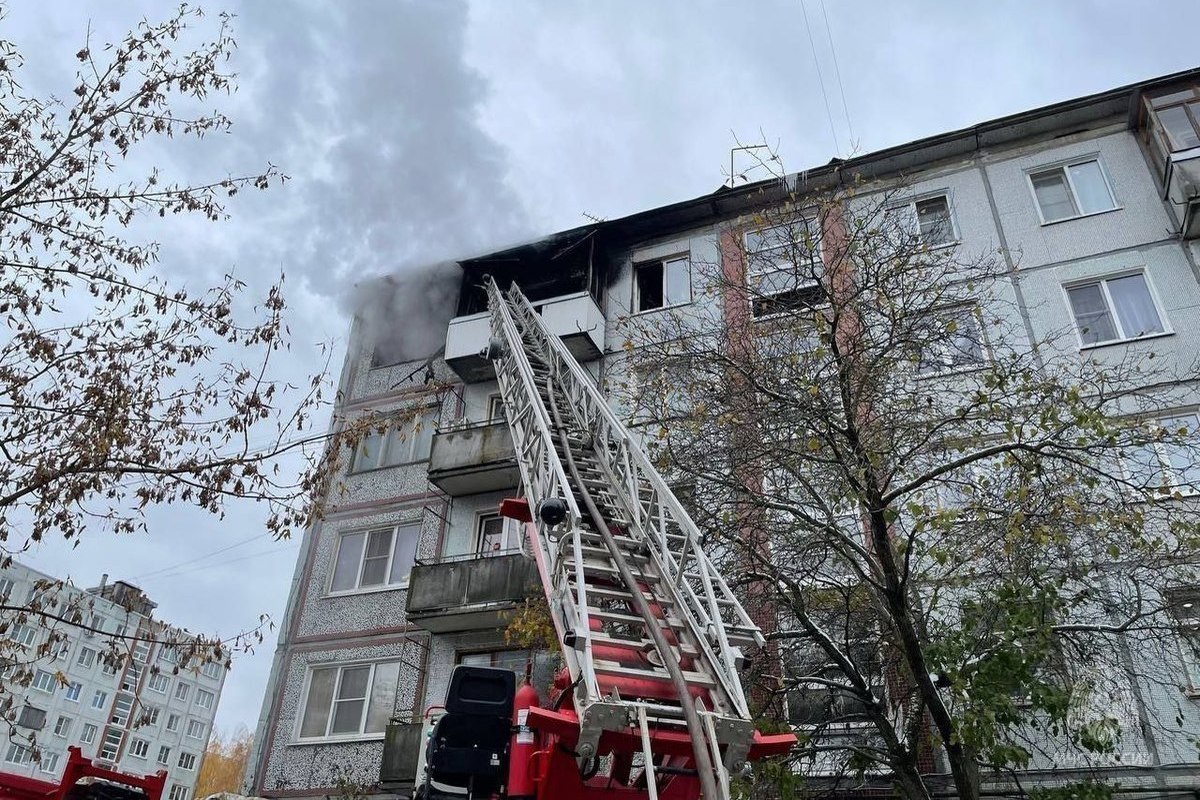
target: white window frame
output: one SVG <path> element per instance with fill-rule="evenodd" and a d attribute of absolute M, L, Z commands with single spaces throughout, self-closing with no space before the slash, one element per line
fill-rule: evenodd
<path fill-rule="evenodd" d="M 81 729 L 80 738 L 81 743 L 86 744 L 93 744 L 98 730 L 98 725 L 91 723 L 85 723 Z"/>
<path fill-rule="evenodd" d="M 767 267 L 760 264 L 752 264 L 754 255 L 775 251 L 791 250 L 794 243 L 766 247 L 756 250 L 751 250 L 748 237 L 752 234 L 783 228 L 794 227 L 803 224 L 813 227 L 817 233 L 814 251 L 806 263 L 809 264 L 823 262 L 823 232 L 819 217 L 802 216 L 797 218 L 795 224 L 785 223 L 770 224 L 747 228 L 742 233 L 741 242 L 742 250 L 746 263 L 742 264 L 745 276 L 767 274 L 778 271 L 799 268 L 800 264 L 790 260 L 779 260 L 773 261 L 774 266 Z"/>
<path fill-rule="evenodd" d="M 11 742 L 5 756 L 5 762 L 18 765 L 28 764 L 32 762 L 32 751 L 28 748 L 16 742 Z"/>
<path fill-rule="evenodd" d="M 1174 331 L 1166 314 L 1153 281 L 1147 268 L 1139 267 L 1094 277 L 1071 280 L 1060 284 L 1061 292 L 1077 338 L 1077 342 L 1080 350 L 1085 350 L 1172 335 Z M 1132 337 L 1125 334 L 1107 285 L 1108 281 L 1138 275 L 1142 275 L 1163 330 Z M 1084 343 L 1083 333 L 1070 298 L 1069 290 L 1098 283 L 1109 314 L 1113 321 L 1114 327 L 1119 333 L 1119 338 L 1090 343 Z"/>
<path fill-rule="evenodd" d="M 165 730 L 169 732 L 177 732 L 179 729 L 179 724 L 182 718 L 180 714 L 170 713 L 166 723 Z"/>
<path fill-rule="evenodd" d="M 632 310 L 634 316 L 655 313 L 690 305 L 694 302 L 692 263 L 689 250 L 658 258 L 654 258 L 638 261 L 632 264 Z M 661 269 L 662 292 L 663 304 L 657 307 L 645 309 L 639 308 L 641 302 L 637 270 L 657 264 Z M 681 261 L 686 264 L 688 294 L 685 301 L 674 303 L 667 303 L 667 264 Z"/>
<path fill-rule="evenodd" d="M 81 648 L 77 657 L 77 665 L 83 668 L 88 669 L 94 667 L 97 656 L 97 651 L 90 647 L 85 646 Z"/>
<path fill-rule="evenodd" d="M 108 695 L 106 691 L 97 689 L 94 694 L 91 703 L 91 707 L 97 709 L 104 710 L 107 703 Z"/>
<path fill-rule="evenodd" d="M 147 759 L 150 744 L 148 740 L 143 738 L 132 738 L 128 752 L 131 757 L 142 759 Z"/>
<path fill-rule="evenodd" d="M 423 525 L 418 519 L 405 522 L 400 522 L 390 525 L 382 525 L 366 528 L 355 528 L 338 532 L 325 589 L 327 596 L 342 596 L 408 589 L 409 579 L 389 584 L 400 529 L 411 528 L 416 530 L 418 551 Z M 391 528 L 392 538 L 384 571 L 385 579 L 384 584 L 365 587 L 361 586 L 363 564 L 370 533 Z M 354 588 L 333 590 L 333 582 L 335 577 L 338 559 L 345 537 L 360 533 L 365 535 L 362 554 L 360 554 Z M 414 566 L 416 557 L 414 550 Z"/>
<path fill-rule="evenodd" d="M 187 702 L 190 694 L 190 684 L 180 681 L 176 686 L 174 694 L 174 699 L 183 702 Z"/>
<path fill-rule="evenodd" d="M 497 555 L 506 555 L 521 551 L 521 541 L 524 531 L 522 523 L 495 512 L 483 511 L 475 513 L 474 524 L 474 546 L 472 552 L 479 557 L 489 557 L 482 549 L 484 532 L 483 527 L 485 521 L 498 518 L 504 520 L 504 530 L 506 543 L 510 538 L 515 537 L 515 547 L 507 547 L 494 553 Z"/>
<path fill-rule="evenodd" d="M 179 769 L 189 772 L 195 772 L 197 764 L 197 758 L 196 754 L 181 750 L 179 754 L 176 762 Z M 185 767 L 185 760 L 188 762 Z"/>
<path fill-rule="evenodd" d="M 915 228 L 910 232 L 931 250 L 952 247 L 961 243 L 961 234 L 958 224 L 952 192 L 948 189 L 939 189 L 908 197 L 887 206 L 884 213 L 907 212 Z M 939 198 L 944 199 L 946 204 L 950 225 L 950 240 L 936 244 L 926 242 L 920 228 L 919 216 L 917 210 L 918 204 Z"/>
<path fill-rule="evenodd" d="M 1027 186 L 1032 198 L 1041 226 L 1048 226 L 1088 217 L 1104 214 L 1124 209 L 1118 200 L 1107 168 L 1099 152 L 1087 155 L 1025 169 Z M 1062 172 L 1076 209 L 1076 215 L 1047 221 L 1034 186 L 1034 177 L 1058 170 Z M 1111 208 L 1086 213 L 1079 211 L 1081 206 L 1078 193 L 1068 167 L 1076 166 L 1093 161 L 1097 163 L 1111 200 L 1113 204 Z"/>
<path fill-rule="evenodd" d="M 200 740 L 204 739 L 205 729 L 204 723 L 198 720 L 189 719 L 185 731 L 185 737 Z M 193 730 L 197 730 L 197 733 L 193 733 Z"/>
<path fill-rule="evenodd" d="M 15 586 L 14 582 L 10 579 L 5 578 L 0 580 L 0 600 L 7 599 L 11 599 L 11 594 Z"/>
<path fill-rule="evenodd" d="M 53 735 L 60 738 L 66 738 L 69 734 L 74 721 L 70 716 L 60 714 L 56 720 L 53 731 Z"/>
<path fill-rule="evenodd" d="M 171 682 L 169 677 L 161 673 L 155 673 L 150 676 L 148 683 L 149 691 L 165 695 L 167 694 L 170 687 Z M 162 686 L 160 688 L 156 684 Z"/>
<path fill-rule="evenodd" d="M 362 447 L 368 438 L 379 433 L 374 427 L 359 441 L 351 454 L 348 470 L 349 474 L 363 474 L 426 462 L 430 458 L 432 447 L 432 439 L 438 425 L 439 409 L 435 404 L 421 407 L 394 412 L 391 419 L 377 421 L 385 427 L 380 440 L 382 449 L 376 466 L 360 469 L 358 465 Z M 429 431 L 429 450 L 418 456 L 415 450 L 420 437 L 413 435 L 407 435 L 402 440 L 397 434 L 397 427 L 403 425 L 415 431 L 416 424 L 421 424 L 423 436 L 425 430 Z M 389 463 L 392 448 L 398 446 L 408 448 L 402 460 Z"/>
<path fill-rule="evenodd" d="M 43 751 L 41 754 L 41 760 L 39 764 L 40 771 L 47 774 L 57 774 L 57 769 L 61 754 L 54 752 Z"/>
<path fill-rule="evenodd" d="M 215 693 L 198 687 L 194 700 L 195 705 L 203 709 L 211 710 L 215 699 Z M 203 698 L 205 702 L 201 702 Z"/>
<path fill-rule="evenodd" d="M 30 685 L 34 689 L 40 692 L 53 695 L 57 684 L 54 674 L 45 670 L 37 669 Z"/>
<path fill-rule="evenodd" d="M 70 702 L 79 703 L 82 689 L 82 683 L 76 681 L 70 682 L 64 691 L 64 699 Z"/>
<path fill-rule="evenodd" d="M 31 647 L 36 639 L 36 630 L 31 626 L 20 623 L 16 623 L 8 630 L 8 638 L 19 645 L 26 647 Z"/>
<path fill-rule="evenodd" d="M 1200 432 L 1200 409 L 1192 407 L 1162 413 L 1144 423 L 1151 431 L 1164 429 L 1163 420 L 1190 416 L 1196 425 L 1196 430 Z M 1161 441 L 1148 442 L 1143 446 L 1152 448 L 1157 459 L 1158 477 L 1168 477 L 1174 480 L 1180 477 L 1171 465 L 1168 452 Z M 1184 496 L 1194 496 L 1200 493 L 1200 486 L 1195 488 L 1179 483 L 1163 483 L 1162 488 L 1169 491 L 1163 495 L 1164 499 L 1172 497 L 1177 493 Z M 1138 478 L 1129 466 L 1126 456 L 1125 474 L 1131 481 Z M 1196 628 L 1200 633 L 1200 621 Z M 1200 594 L 1195 600 L 1200 603 Z M 1196 444 L 1200 448 L 1200 441 Z"/>
<path fill-rule="evenodd" d="M 168 800 L 187 800 L 189 795 L 189 790 L 187 786 L 176 783 L 172 783 L 169 792 Z"/>
<path fill-rule="evenodd" d="M 165 745 L 160 745 L 160 748 L 156 758 L 156 763 L 165 766 L 169 766 L 170 757 L 172 750 L 171 746 Z"/>
<path fill-rule="evenodd" d="M 935 369 L 921 370 L 920 355 L 915 366 L 917 379 L 926 379 L 958 374 L 964 374 L 986 367 L 992 356 L 982 320 L 982 315 L 978 306 L 963 304 L 959 304 L 935 309 L 929 313 L 935 316 L 948 315 L 963 312 L 972 319 L 979 337 L 980 359 L 973 363 L 955 366 L 947 366 L 943 365 Z"/>
<path fill-rule="evenodd" d="M 493 424 L 506 421 L 507 415 L 502 396 L 498 393 L 492 393 L 487 398 L 485 409 L 485 421 Z"/>
<path fill-rule="evenodd" d="M 375 741 L 384 739 L 385 731 L 370 733 L 363 732 L 370 712 L 370 701 L 375 688 L 376 668 L 381 665 L 399 662 L 398 658 L 385 658 L 375 661 L 360 661 L 319 664 L 315 664 L 309 667 L 306 673 L 301 695 L 302 701 L 295 718 L 292 740 L 299 743 L 354 741 Z M 368 680 L 365 699 L 357 733 L 331 734 L 329 731 L 334 719 L 334 713 L 345 670 L 368 665 L 371 669 Z M 301 733 L 305 715 L 307 711 L 313 675 L 317 670 L 336 669 L 337 673 L 326 721 L 326 734 L 321 736 L 302 737 Z"/>

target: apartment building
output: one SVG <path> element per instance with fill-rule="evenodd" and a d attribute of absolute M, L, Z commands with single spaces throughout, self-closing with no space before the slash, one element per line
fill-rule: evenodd
<path fill-rule="evenodd" d="M 460 262 L 461 289 L 439 353 L 410 353 L 399 363 L 372 349 L 359 319 L 342 375 L 338 419 L 370 411 L 398 415 L 407 431 L 371 436 L 346 462 L 327 515 L 305 535 L 248 769 L 248 792 L 281 797 L 321 796 L 343 775 L 368 784 L 378 780 L 388 719 L 409 722 L 440 701 L 455 663 L 488 664 L 526 671 L 528 655 L 504 644 L 507 613 L 536 588 L 536 571 L 520 552 L 515 529 L 496 514 L 498 500 L 518 492 L 519 475 L 490 363 L 482 355 L 490 333 L 481 276 L 517 282 L 549 326 L 596 378 L 617 367 L 630 318 L 706 300 L 694 264 L 721 264 L 734 251 L 764 244 L 750 221 L 758 209 L 783 200 L 787 191 L 820 193 L 864 179 L 867 187 L 904 175 L 903 204 L 933 244 L 957 244 L 999 254 L 1008 264 L 1007 291 L 1030 341 L 1050 340 L 1065 351 L 1126 355 L 1134 341 L 1153 337 L 1158 357 L 1186 362 L 1200 347 L 1200 70 L 1192 70 L 1040 108 L 791 175 L 785 180 L 735 188 L 549 236 L 540 241 Z M 1123 736 L 1102 770 L 1141 790 L 1194 785 L 1199 772 L 1192 743 L 1200 730 L 1193 675 L 1200 675 L 1192 647 L 1180 646 L 1178 663 L 1162 664 L 1178 681 L 1131 682 L 1119 705 Z M 817 704 L 799 694 L 789 698 L 789 715 L 798 726 Z M 1032 765 L 1031 770 L 1068 772 L 1080 765 L 1067 754 Z M 778 303 L 754 304 L 750 318 L 777 313 L 795 288 L 781 288 Z M 1200 392 L 1178 417 L 1195 426 Z M 1185 619 L 1176 634 L 1185 645 L 1196 629 Z M 1147 720 L 1179 719 L 1174 734 Z M 394 319 L 398 336 L 421 319 Z M 535 658 L 534 673 L 545 676 L 553 667 Z M 1162 455 L 1171 469 L 1196 470 Z"/>
<path fill-rule="evenodd" d="M 0 571 L 0 595 L 9 603 L 87 609 L 82 628 L 61 624 L 58 629 L 68 635 L 56 652 L 39 659 L 35 654 L 46 639 L 46 630 L 34 622 L 12 623 L 5 634 L 14 646 L 8 655 L 33 674 L 29 686 L 7 685 L 18 707 L 14 734 L 4 748 L 0 770 L 53 781 L 62 775 L 68 746 L 78 746 L 85 756 L 121 771 L 138 774 L 167 771 L 167 800 L 191 800 L 225 680 L 225 667 L 215 664 L 179 669 L 177 650 L 160 642 L 187 642 L 187 634 L 152 617 L 156 605 L 137 586 L 103 576 L 98 586 L 84 590 L 69 587 L 55 588 L 57 579 L 14 561 Z M 117 640 L 118 659 L 106 658 L 112 637 L 131 637 Z M 36 737 L 40 761 L 24 743 L 32 733 Z M 65 685 L 55 675 L 64 675 Z"/>

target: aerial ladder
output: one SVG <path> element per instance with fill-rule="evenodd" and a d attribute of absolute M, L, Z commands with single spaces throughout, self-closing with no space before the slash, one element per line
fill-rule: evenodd
<path fill-rule="evenodd" d="M 750 760 L 786 753 L 796 741 L 792 734 L 764 735 L 755 730 L 739 676 L 746 664 L 745 650 L 765 643 L 762 635 L 703 548 L 701 534 L 636 440 L 614 414 L 595 383 L 515 284 L 506 292 L 486 278 L 492 332 L 486 354 L 494 365 L 524 485 L 524 498 L 504 502 L 500 512 L 525 522 L 527 547 L 535 558 L 565 662 L 550 708 L 539 708 L 528 687 L 518 694 L 507 779 L 477 784 L 476 796 L 536 797 L 540 800 L 612 799 L 649 800 L 727 800 L 730 780 Z M 433 731 L 427 764 L 431 774 L 454 772 L 451 741 Z M 483 695 L 459 666 L 448 696 Z M 459 729 L 483 730 L 469 723 Z"/>

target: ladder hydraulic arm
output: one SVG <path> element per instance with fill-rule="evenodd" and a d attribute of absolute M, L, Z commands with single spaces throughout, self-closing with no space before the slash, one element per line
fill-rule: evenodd
<path fill-rule="evenodd" d="M 745 662 L 742 648 L 763 644 L 763 637 L 701 545 L 700 533 L 635 439 L 618 420 L 594 382 L 515 285 L 504 294 L 490 277 L 487 281 L 492 334 L 487 354 L 494 363 L 532 518 L 526 527 L 567 665 L 562 694 L 551 709 L 530 709 L 529 724 L 551 743 L 539 754 L 539 797 L 612 797 L 618 788 L 621 797 L 727 799 L 729 776 L 749 759 L 786 752 L 795 741 L 790 734 L 767 736 L 755 732 L 739 677 Z"/>

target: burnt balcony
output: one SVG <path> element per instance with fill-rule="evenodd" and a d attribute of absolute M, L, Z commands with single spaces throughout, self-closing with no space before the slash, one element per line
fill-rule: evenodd
<path fill-rule="evenodd" d="M 604 317 L 594 297 L 585 290 L 542 300 L 531 300 L 548 330 L 559 336 L 578 361 L 585 362 L 598 358 L 602 354 L 605 325 Z M 491 334 L 490 318 L 487 311 L 452 318 L 447 331 L 445 361 L 466 383 L 495 379 L 493 365 L 483 355 Z"/>
<path fill-rule="evenodd" d="M 407 620 L 417 626 L 432 633 L 445 633 L 502 628 L 507 625 L 506 614 L 531 595 L 539 591 L 540 581 L 534 561 L 518 551 L 502 551 L 488 556 L 473 554 L 416 563 L 410 573 L 406 612 Z"/>
<path fill-rule="evenodd" d="M 446 494 L 456 496 L 514 488 L 518 485 L 520 477 L 513 441 L 506 422 L 497 420 L 438 430 L 433 437 L 429 467 L 429 480 Z"/>

